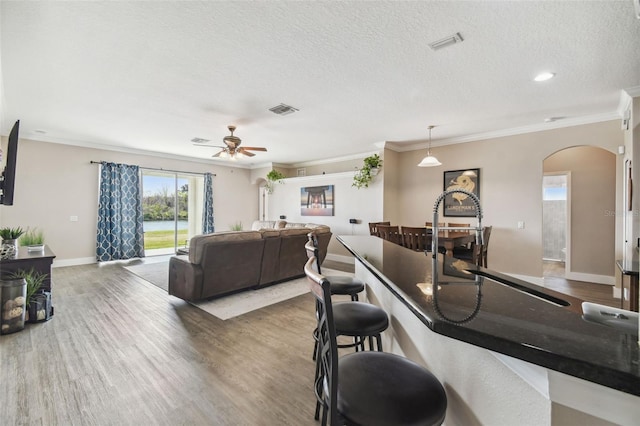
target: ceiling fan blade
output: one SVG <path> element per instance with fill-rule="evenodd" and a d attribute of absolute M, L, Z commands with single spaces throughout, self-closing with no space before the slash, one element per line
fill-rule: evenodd
<path fill-rule="evenodd" d="M 261 151 L 266 152 L 267 150 L 266 148 L 262 147 L 243 147 L 240 149 L 248 150 Z"/>
<path fill-rule="evenodd" d="M 220 157 L 220 155 L 224 152 L 225 152 L 224 150 L 220 150 L 220 151 L 212 156 L 213 157 Z"/>
<path fill-rule="evenodd" d="M 247 148 L 239 148 L 237 151 L 242 154 L 250 157 L 256 156 L 254 155 L 256 154 L 246 151 Z"/>
<path fill-rule="evenodd" d="M 208 147 L 219 148 L 224 149 L 226 147 L 213 145 L 202 144 L 198 144 L 194 143 L 193 145 L 195 146 L 204 147 Z"/>

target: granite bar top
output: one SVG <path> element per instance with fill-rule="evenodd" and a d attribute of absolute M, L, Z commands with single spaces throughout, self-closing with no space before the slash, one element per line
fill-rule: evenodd
<path fill-rule="evenodd" d="M 640 263 L 638 260 L 630 261 L 616 260 L 616 264 L 620 270 L 623 275 L 632 275 L 639 276 L 640 267 Z"/>
<path fill-rule="evenodd" d="M 501 273 L 473 265 L 454 258 L 438 255 L 435 261 L 430 253 L 416 252 L 376 237 L 368 236 L 339 236 L 338 240 L 427 326 L 434 332 L 519 359 L 640 397 L 640 371 L 637 320 L 634 329 L 616 328 L 587 320 L 582 308 L 582 300 L 517 279 Z M 435 274 L 437 285 L 431 283 Z"/>

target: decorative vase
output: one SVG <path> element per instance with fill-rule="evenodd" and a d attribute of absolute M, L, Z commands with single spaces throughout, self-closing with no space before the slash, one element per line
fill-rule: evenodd
<path fill-rule="evenodd" d="M 372 176 L 376 176 L 379 172 L 379 168 L 371 168 L 370 171 L 370 175 Z"/>
<path fill-rule="evenodd" d="M 0 248 L 0 259 L 5 259 L 13 257 L 17 254 L 18 250 L 18 239 L 3 239 Z"/>

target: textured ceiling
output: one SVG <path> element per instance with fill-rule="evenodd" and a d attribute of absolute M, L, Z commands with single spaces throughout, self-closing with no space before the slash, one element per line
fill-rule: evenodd
<path fill-rule="evenodd" d="M 565 117 L 566 122 L 610 119 L 616 115 L 622 89 L 640 86 L 640 21 L 635 16 L 633 2 L 629 1 L 432 2 L 9 2 L 1 2 L 2 133 L 6 135 L 14 120 L 21 119 L 21 137 L 91 146 L 109 146 L 208 159 L 216 150 L 194 146 L 189 141 L 196 136 L 219 144 L 232 123 L 246 146 L 265 146 L 269 151 L 241 161 L 248 166 L 271 162 L 291 164 L 371 152 L 384 141 L 393 141 L 399 150 L 425 143 L 428 124 L 434 124 L 433 145 L 474 135 L 542 125 L 546 117 Z M 458 32 L 465 42 L 434 52 L 427 44 Z M 280 117 L 267 110 L 281 102 L 298 108 L 300 112 Z M 533 83 L 532 78 L 545 69 L 558 75 L 545 83 Z"/>

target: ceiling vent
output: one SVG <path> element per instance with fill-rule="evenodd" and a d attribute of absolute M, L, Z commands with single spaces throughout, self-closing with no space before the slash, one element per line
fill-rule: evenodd
<path fill-rule="evenodd" d="M 196 143 L 203 143 L 210 142 L 210 140 L 196 137 L 194 137 L 191 141 L 191 142 Z"/>
<path fill-rule="evenodd" d="M 455 44 L 464 41 L 460 33 L 455 33 L 455 34 L 439 40 L 429 44 L 430 48 L 435 51 Z"/>
<path fill-rule="evenodd" d="M 276 106 L 269 109 L 271 111 L 279 115 L 287 115 L 295 112 L 299 110 L 291 106 L 284 104 L 280 104 Z"/>

